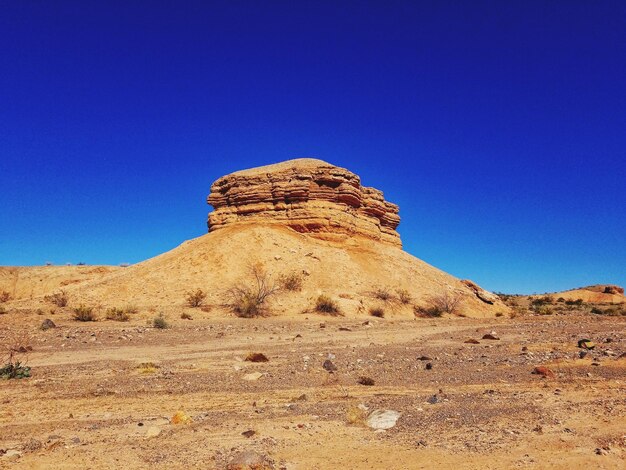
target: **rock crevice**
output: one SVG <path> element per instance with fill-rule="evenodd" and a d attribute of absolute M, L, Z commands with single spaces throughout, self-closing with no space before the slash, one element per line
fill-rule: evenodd
<path fill-rule="evenodd" d="M 400 221 L 398 206 L 385 200 L 382 192 L 376 189 L 362 186 L 359 177 L 348 170 L 314 159 L 297 159 L 276 164 L 233 173 L 218 179 L 212 186 L 207 201 L 215 210 L 209 214 L 208 223 L 209 232 L 232 224 L 250 222 L 280 224 L 301 232 L 324 238 L 349 235 L 361 235 L 401 247 L 400 237 L 396 229 Z"/>

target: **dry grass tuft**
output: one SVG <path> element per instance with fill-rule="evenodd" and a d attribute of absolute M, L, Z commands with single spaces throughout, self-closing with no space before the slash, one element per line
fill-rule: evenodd
<path fill-rule="evenodd" d="M 315 311 L 325 314 L 336 316 L 341 315 L 340 309 L 336 302 L 329 297 L 325 295 L 320 295 L 316 301 L 315 307 Z"/>
<path fill-rule="evenodd" d="M 379 318 L 384 318 L 385 316 L 385 312 L 383 308 L 381 307 L 372 307 L 371 309 L 370 307 L 369 314 L 372 316 Z"/>
<path fill-rule="evenodd" d="M 88 307 L 81 304 L 80 306 L 73 309 L 73 319 L 77 321 L 86 322 L 97 321 L 97 316 L 94 311 L 94 307 Z"/>
<path fill-rule="evenodd" d="M 279 278 L 279 282 L 282 289 L 289 291 L 299 291 L 302 289 L 303 281 L 303 275 L 295 271 L 290 273 L 283 275 Z"/>
<path fill-rule="evenodd" d="M 59 291 L 54 293 L 50 295 L 44 296 L 44 300 L 62 308 L 67 306 L 69 302 L 69 298 L 67 294 L 63 289 Z"/>

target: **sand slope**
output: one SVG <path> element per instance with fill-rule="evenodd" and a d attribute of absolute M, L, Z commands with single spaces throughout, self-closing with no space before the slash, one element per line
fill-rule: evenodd
<path fill-rule="evenodd" d="M 260 263 L 273 279 L 291 272 L 302 273 L 304 282 L 301 292 L 285 292 L 275 296 L 272 302 L 272 312 L 283 315 L 296 315 L 310 307 L 319 294 L 329 295 L 337 301 L 346 315 L 367 314 L 369 307 L 382 303 L 371 295 L 372 290 L 381 287 L 394 291 L 400 289 L 407 289 L 418 303 L 430 295 L 448 290 L 461 293 L 464 297 L 463 313 L 470 316 L 491 316 L 498 312 L 507 312 L 508 308 L 498 301 L 493 305 L 482 302 L 459 280 L 431 266 L 396 247 L 359 237 L 345 237 L 343 241 L 320 240 L 280 226 L 248 225 L 244 224 L 226 228 L 185 242 L 173 250 L 128 268 L 32 268 L 31 282 L 36 285 L 36 274 L 51 273 L 53 278 L 41 281 L 42 289 L 32 288 L 33 295 L 42 295 L 64 284 L 73 304 L 82 303 L 106 306 L 120 306 L 131 304 L 141 307 L 178 308 L 183 305 L 185 291 L 200 288 L 208 292 L 207 303 L 219 310 L 226 300 L 226 292 L 234 285 L 250 278 L 250 266 Z M 387 313 L 413 316 L 412 306 L 389 302 L 384 305 Z M 65 280 L 61 280 L 63 270 L 71 271 Z"/>
<path fill-rule="evenodd" d="M 111 266 L 34 266 L 30 267 L 0 267 L 0 292 L 8 292 L 12 299 L 16 300 L 25 299 L 35 299 L 60 289 L 66 289 L 71 286 L 101 278 L 122 268 Z"/>

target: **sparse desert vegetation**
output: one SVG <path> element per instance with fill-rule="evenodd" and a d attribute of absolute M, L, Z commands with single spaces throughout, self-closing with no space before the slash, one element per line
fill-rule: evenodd
<path fill-rule="evenodd" d="M 283 290 L 290 291 L 301 291 L 303 284 L 303 275 L 295 271 L 282 275 L 279 279 L 280 286 Z"/>
<path fill-rule="evenodd" d="M 204 303 L 207 295 L 202 289 L 199 288 L 192 291 L 187 292 L 185 295 L 185 299 L 188 306 L 193 308 L 197 307 L 201 307 Z"/>
<path fill-rule="evenodd" d="M 314 310 L 319 313 L 335 316 L 342 314 L 337 303 L 333 299 L 325 295 L 321 295 L 316 298 Z"/>
<path fill-rule="evenodd" d="M 11 332 L 0 342 L 0 379 L 21 379 L 30 377 L 31 373 L 31 369 L 26 365 L 27 359 L 27 355 L 32 351 L 31 338 L 27 333 Z"/>
<path fill-rule="evenodd" d="M 86 306 L 81 304 L 81 305 L 72 309 L 73 315 L 73 319 L 77 321 L 84 322 L 92 322 L 97 320 L 97 316 L 95 312 L 95 307 Z"/>
<path fill-rule="evenodd" d="M 51 294 L 44 297 L 44 300 L 57 306 L 62 308 L 67 306 L 69 301 L 68 294 L 63 290 L 59 290 L 59 291 Z"/>
<path fill-rule="evenodd" d="M 381 307 L 373 307 L 369 309 L 369 314 L 372 316 L 379 318 L 384 318 L 385 316 L 385 312 L 383 308 Z"/>
<path fill-rule="evenodd" d="M 160 313 L 152 319 L 151 323 L 154 329 L 166 329 L 170 328 L 170 324 L 167 321 L 163 313 Z"/>
<path fill-rule="evenodd" d="M 125 322 L 130 320 L 130 312 L 126 309 L 113 307 L 106 310 L 106 319 L 108 320 Z"/>
<path fill-rule="evenodd" d="M 269 312 L 267 306 L 268 299 L 277 293 L 279 289 L 272 280 L 270 275 L 258 264 L 250 268 L 250 280 L 238 284 L 230 289 L 227 294 L 230 306 L 237 316 L 248 318 L 267 315 Z"/>
<path fill-rule="evenodd" d="M 408 290 L 404 289 L 397 289 L 396 292 L 398 299 L 400 303 L 406 305 L 411 304 L 412 300 L 413 300 L 411 295 Z"/>
<path fill-rule="evenodd" d="M 440 317 L 444 314 L 463 315 L 461 311 L 463 303 L 463 296 L 459 293 L 446 290 L 436 294 L 432 295 L 427 298 L 424 305 L 418 305 L 414 307 L 415 316 L 426 317 Z"/>
<path fill-rule="evenodd" d="M 386 287 L 379 287 L 375 289 L 374 290 L 372 294 L 375 299 L 381 300 L 385 302 L 388 302 L 392 300 L 393 296 L 390 290 Z"/>

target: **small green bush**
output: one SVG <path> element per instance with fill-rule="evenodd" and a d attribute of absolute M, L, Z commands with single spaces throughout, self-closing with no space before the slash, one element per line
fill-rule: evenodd
<path fill-rule="evenodd" d="M 18 379 L 27 378 L 31 376 L 31 368 L 23 365 L 18 361 L 13 363 L 10 363 L 0 368 L 0 379 Z"/>
<path fill-rule="evenodd" d="M 340 310 L 336 302 L 329 297 L 325 295 L 321 295 L 316 299 L 315 309 L 317 312 L 332 315 L 340 315 Z"/>
<path fill-rule="evenodd" d="M 30 368 L 26 366 L 27 356 L 33 349 L 30 343 L 30 336 L 22 332 L 12 332 L 9 330 L 0 347 L 1 354 L 0 359 L 4 364 L 0 368 L 0 379 L 20 379 L 30 377 Z"/>
<path fill-rule="evenodd" d="M 97 319 L 95 312 L 93 307 L 88 307 L 81 304 L 80 306 L 73 309 L 73 319 L 77 321 L 85 322 L 96 321 Z"/>
<path fill-rule="evenodd" d="M 161 313 L 152 319 L 152 325 L 154 328 L 161 329 L 166 329 L 170 327 L 169 323 L 166 320 L 162 313 Z"/>

